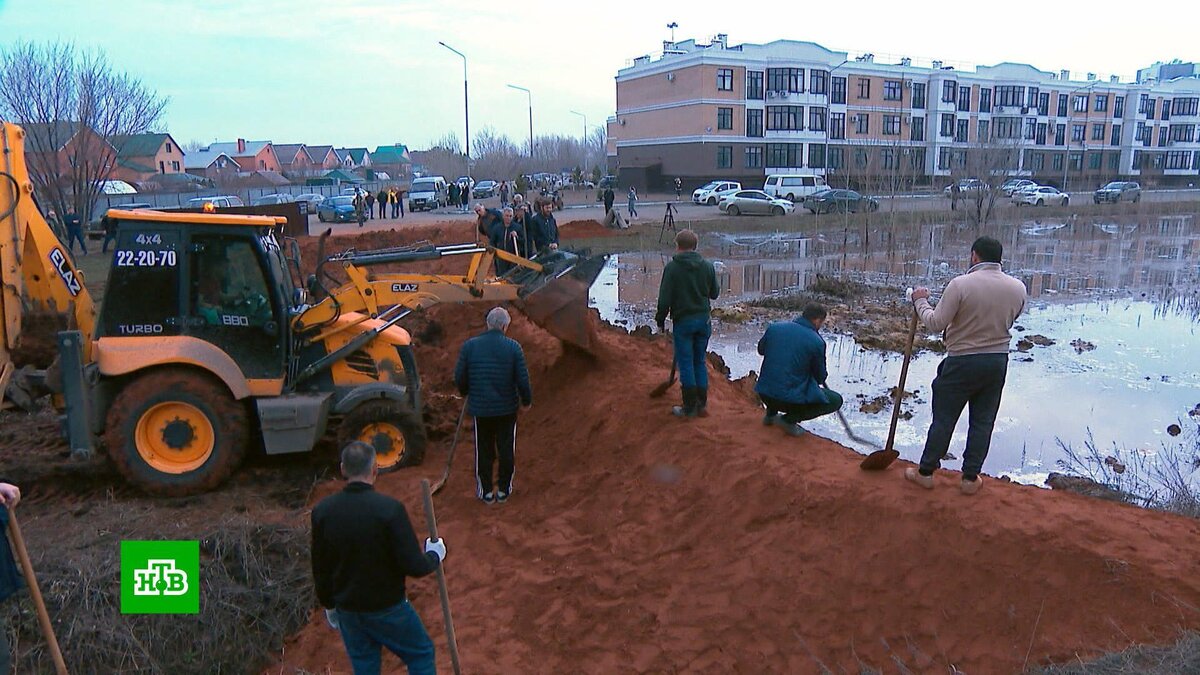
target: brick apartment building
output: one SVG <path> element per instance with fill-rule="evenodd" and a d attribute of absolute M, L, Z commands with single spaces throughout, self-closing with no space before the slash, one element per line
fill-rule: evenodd
<path fill-rule="evenodd" d="M 980 172 L 980 157 L 1004 156 L 1000 166 L 987 172 L 1024 176 L 1069 189 L 1091 189 L 1105 180 L 1124 177 L 1150 184 L 1200 182 L 1200 75 L 1195 64 L 1158 64 L 1139 71 L 1136 82 L 1121 82 L 1117 77 L 1073 79 L 1068 71 L 1048 72 L 1017 62 L 963 69 L 936 61 L 920 66 L 905 58 L 883 64 L 868 53 L 854 58 L 812 43 L 788 40 L 731 46 L 722 34 L 708 44 L 665 42 L 662 55 L 639 57 L 616 75 L 617 113 L 608 120 L 608 169 L 621 175 L 621 184 L 660 189 L 679 175 L 689 187 L 716 178 L 740 179 L 747 185 L 760 185 L 768 173 L 807 172 L 828 175 L 832 184 L 864 184 L 897 175 L 913 185 L 945 184 L 952 178 Z"/>

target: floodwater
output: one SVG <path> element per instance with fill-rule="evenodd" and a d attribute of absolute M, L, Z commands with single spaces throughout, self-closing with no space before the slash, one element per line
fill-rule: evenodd
<path fill-rule="evenodd" d="M 1104 455 L 1115 449 L 1152 456 L 1167 447 L 1195 446 L 1197 418 L 1188 415 L 1200 402 L 1200 228 L 1192 215 L 1174 215 L 1141 222 L 1125 219 L 1036 221 L 989 226 L 987 233 L 1005 244 L 1005 270 L 1024 281 L 1031 294 L 1027 311 L 1017 322 L 1006 387 L 985 472 L 1039 485 L 1064 457 L 1062 443 L 1081 451 L 1090 439 Z M 801 289 L 819 273 L 900 286 L 928 285 L 936 295 L 950 278 L 965 271 L 976 229 L 929 224 L 896 230 L 826 227 L 815 231 L 746 235 L 705 234 L 701 251 L 718 265 L 723 305 Z M 850 337 L 825 332 L 831 387 L 845 395 L 845 414 L 858 435 L 885 440 L 890 419 L 890 402 L 878 413 L 861 412 L 859 403 L 885 394 L 897 383 L 902 356 L 862 349 Z M 592 303 L 609 322 L 630 327 L 652 324 L 661 270 L 670 255 L 656 251 L 615 254 L 592 288 Z M 913 418 L 900 421 L 895 445 L 905 459 L 918 459 L 930 421 L 930 385 L 942 354 L 922 353 L 913 358 L 905 388 L 918 394 L 903 405 Z M 766 325 L 755 321 L 744 324 L 715 323 L 711 349 L 723 356 L 735 379 L 761 367 L 756 344 Z M 834 417 L 806 423 L 809 430 L 855 447 Z M 1017 353 L 1017 338 L 1041 334 L 1056 342 Z M 950 452 L 961 457 L 967 425 L 963 412 Z M 1172 438 L 1166 427 L 1178 423 L 1187 433 Z M 1071 343 L 1079 339 L 1096 348 L 1077 350 Z M 961 461 L 951 460 L 944 465 L 958 469 Z"/>

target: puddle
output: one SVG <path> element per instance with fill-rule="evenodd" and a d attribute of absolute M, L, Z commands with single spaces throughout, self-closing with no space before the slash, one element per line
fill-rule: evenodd
<path fill-rule="evenodd" d="M 1052 222 L 1030 221 L 995 227 L 988 233 L 1005 243 L 1005 270 L 1024 280 L 1032 298 L 1014 333 L 1014 349 L 1019 336 L 1047 335 L 1055 344 L 1011 353 L 1008 378 L 985 471 L 1039 485 L 1064 456 L 1059 441 L 1081 450 L 1090 433 L 1102 453 L 1115 446 L 1152 454 L 1164 445 L 1196 444 L 1196 419 L 1187 415 L 1200 401 L 1200 230 L 1191 216 L 1167 216 L 1145 223 L 1111 220 Z M 962 270 L 976 232 L 935 224 L 879 233 L 826 228 L 817 231 L 746 235 L 705 234 L 701 251 L 718 265 L 723 305 L 801 289 L 821 273 L 898 286 L 927 285 L 936 290 Z M 878 413 L 860 412 L 859 404 L 885 394 L 896 384 L 902 359 L 898 354 L 863 350 L 850 336 L 826 333 L 831 387 L 844 394 L 846 416 L 858 434 L 884 441 L 888 432 L 890 404 Z M 652 323 L 661 272 L 670 255 L 656 251 L 615 254 L 592 288 L 592 303 L 607 321 L 631 328 Z M 926 352 L 914 356 L 905 389 L 917 392 L 903 407 L 914 416 L 899 423 L 896 445 L 905 459 L 918 459 L 930 421 L 930 385 L 942 355 Z M 744 324 L 715 323 L 711 349 L 722 356 L 736 378 L 761 367 L 756 345 L 767 321 L 756 319 Z M 854 447 L 834 417 L 809 423 L 814 432 Z M 961 458 L 967 423 L 964 411 L 950 450 Z M 1193 431 L 1177 438 L 1167 435 L 1173 422 Z M 945 464 L 959 469 L 960 459 Z"/>

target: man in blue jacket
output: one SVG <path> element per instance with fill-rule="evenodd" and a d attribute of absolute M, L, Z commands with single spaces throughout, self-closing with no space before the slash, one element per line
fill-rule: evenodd
<path fill-rule="evenodd" d="M 805 434 L 800 422 L 835 412 L 842 407 L 843 397 L 826 387 L 827 374 L 825 344 L 819 333 L 828 313 L 822 305 L 814 303 L 807 306 L 800 317 L 790 322 L 777 322 L 770 325 L 758 344 L 758 352 L 764 357 L 760 376 L 755 389 L 766 406 L 764 425 L 778 424 L 794 437 Z"/>
<path fill-rule="evenodd" d="M 489 312 L 486 319 L 488 331 L 464 342 L 455 370 L 455 383 L 461 394 L 468 397 L 467 412 L 475 419 L 477 498 L 488 504 L 507 501 L 513 489 L 516 426 L 518 406 L 526 410 L 532 405 L 532 395 L 524 353 L 520 345 L 505 335 L 511 320 L 505 308 L 497 307 Z M 493 482 L 494 468 L 498 458 L 499 462 L 498 482 Z"/>

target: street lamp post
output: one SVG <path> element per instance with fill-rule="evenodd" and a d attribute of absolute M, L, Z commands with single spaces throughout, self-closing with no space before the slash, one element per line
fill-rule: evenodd
<path fill-rule="evenodd" d="M 581 170 L 586 171 L 586 166 L 588 159 L 587 134 L 588 125 L 586 116 L 585 114 L 572 110 L 570 112 L 581 117 L 583 121 L 583 132 L 581 140 L 581 147 L 583 154 L 583 161 L 584 165 Z"/>
<path fill-rule="evenodd" d="M 469 100 L 468 93 L 467 60 L 466 55 L 443 42 L 439 40 L 439 44 L 462 58 L 463 62 L 464 82 L 464 107 L 465 139 L 466 175 L 469 180 L 471 176 L 470 141 L 469 126 Z"/>
<path fill-rule="evenodd" d="M 511 84 L 506 85 L 513 89 L 525 92 L 527 94 L 529 113 L 529 137 L 530 141 L 529 150 L 529 154 L 532 166 L 534 154 L 534 142 L 532 116 L 532 100 L 531 91 L 527 88 Z"/>
<path fill-rule="evenodd" d="M 823 173 L 826 179 L 826 183 L 828 186 L 829 166 L 829 151 L 830 129 L 832 121 L 832 105 L 833 73 L 840 68 L 851 61 L 846 59 L 829 71 L 828 80 L 826 84 L 827 98 L 825 132 L 825 136 L 822 161 L 823 167 Z"/>

